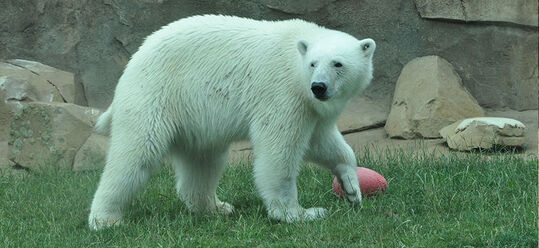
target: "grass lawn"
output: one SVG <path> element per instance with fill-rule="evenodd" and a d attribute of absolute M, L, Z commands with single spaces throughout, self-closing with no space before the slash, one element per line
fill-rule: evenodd
<path fill-rule="evenodd" d="M 329 171 L 306 165 L 302 171 L 299 181 L 300 202 L 305 207 L 319 206 L 329 209 L 330 217 L 319 221 L 289 224 L 269 220 L 253 183 L 250 165 L 230 165 L 220 183 L 218 194 L 222 200 L 232 203 L 236 208 L 236 213 L 229 217 L 191 214 L 175 195 L 173 174 L 168 166 L 153 177 L 147 186 L 127 208 L 125 217 L 126 225 L 97 232 L 90 231 L 87 224 L 89 208 L 101 171 L 75 173 L 67 171 L 51 170 L 19 177 L 0 175 L 0 247 L 169 247 L 174 246 L 197 247 L 461 247 L 538 247 L 537 208 L 537 159 L 525 160 L 517 156 L 496 154 L 490 155 L 468 154 L 464 156 L 435 157 L 429 154 L 417 159 L 402 152 L 393 154 L 382 154 L 357 158 L 361 166 L 373 169 L 386 177 L 389 185 L 388 191 L 379 197 L 364 199 L 362 206 L 353 206 L 335 197 L 331 190 L 332 177 Z"/>

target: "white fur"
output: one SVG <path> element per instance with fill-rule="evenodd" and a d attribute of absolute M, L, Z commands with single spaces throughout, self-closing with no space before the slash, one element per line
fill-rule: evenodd
<path fill-rule="evenodd" d="M 118 83 L 112 104 L 98 121 L 97 128 L 105 133 L 110 127 L 111 139 L 105 168 L 91 207 L 89 226 L 95 229 L 120 223 L 124 206 L 143 184 L 164 155 L 171 155 L 177 178 L 177 192 L 191 210 L 230 213 L 234 210 L 231 205 L 220 201 L 215 193 L 219 179 L 224 169 L 229 143 L 249 138 L 255 150 L 254 173 L 256 185 L 271 217 L 283 221 L 313 220 L 325 216 L 327 211 L 320 208 L 303 209 L 298 203 L 296 180 L 303 159 L 314 161 L 331 170 L 340 180 L 351 202 L 361 202 L 361 195 L 357 181 L 355 156 L 337 129 L 335 122 L 350 98 L 368 85 L 372 77 L 372 58 L 376 43 L 370 39 L 358 40 L 347 34 L 323 28 L 311 23 L 299 20 L 273 22 L 226 16 L 192 16 L 172 23 L 148 37 L 129 62 Z M 331 98 L 325 101 L 316 100 L 311 91 L 312 80 L 325 80 Z M 340 68 L 334 67 L 335 61 L 343 64 Z"/>

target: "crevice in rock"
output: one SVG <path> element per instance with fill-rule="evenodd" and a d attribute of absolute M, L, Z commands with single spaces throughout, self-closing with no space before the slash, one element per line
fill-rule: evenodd
<path fill-rule="evenodd" d="M 346 135 L 347 134 L 359 132 L 377 128 L 384 127 L 386 123 L 386 121 L 384 120 L 370 125 L 361 127 L 359 128 L 342 131 L 341 132 L 342 135 Z"/>
<path fill-rule="evenodd" d="M 77 155 L 88 141 L 88 140 L 91 136 L 93 133 L 93 131 L 89 133 L 89 134 L 86 138 L 76 150 L 75 154 L 72 161 L 70 161 L 70 168 L 72 171 L 75 167 L 75 159 L 77 156 Z"/>
<path fill-rule="evenodd" d="M 42 76 L 40 74 L 34 71 L 27 68 L 14 63 L 10 61 L 6 61 L 4 62 L 14 66 L 27 70 L 34 74 L 38 76 Z M 67 101 L 64 97 L 59 89 L 54 83 L 49 80 L 45 78 L 45 82 L 46 81 L 55 88 L 58 92 L 64 103 L 67 103 Z"/>
<path fill-rule="evenodd" d="M 131 56 L 131 54 L 127 49 L 124 44 L 118 37 L 114 37 L 114 40 L 116 44 L 118 44 L 119 49 L 129 57 Z"/>
<path fill-rule="evenodd" d="M 120 7 L 119 7 L 115 1 L 104 1 L 104 3 L 103 4 L 110 7 L 113 12 L 113 13 L 117 15 L 119 19 L 119 23 L 126 26 L 131 26 L 129 23 L 129 22 L 124 15 L 122 15 Z"/>
<path fill-rule="evenodd" d="M 464 2 L 464 0 L 460 0 L 460 3 L 462 11 L 464 18 L 465 21 L 468 22 L 468 16 Z"/>
<path fill-rule="evenodd" d="M 11 160 L 8 160 L 14 163 L 15 164 L 11 167 L 14 169 L 21 170 L 30 171 L 30 169 L 25 167 L 24 167 L 15 161 Z"/>

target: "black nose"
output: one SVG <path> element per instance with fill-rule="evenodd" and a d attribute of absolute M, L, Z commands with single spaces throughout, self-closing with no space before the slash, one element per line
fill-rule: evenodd
<path fill-rule="evenodd" d="M 327 88 L 326 84 L 321 82 L 313 82 L 311 86 L 311 89 L 316 98 L 325 98 L 325 95 Z"/>

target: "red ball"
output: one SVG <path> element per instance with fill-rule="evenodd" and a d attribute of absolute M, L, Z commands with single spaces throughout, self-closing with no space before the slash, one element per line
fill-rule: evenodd
<path fill-rule="evenodd" d="M 387 182 L 385 178 L 378 173 L 370 169 L 362 167 L 357 167 L 357 171 L 358 179 L 360 185 L 360 189 L 363 197 L 374 196 L 386 191 L 387 189 Z M 336 195 L 340 198 L 344 198 L 345 192 L 344 194 L 343 190 L 336 177 L 335 177 L 333 181 L 333 190 Z"/>

